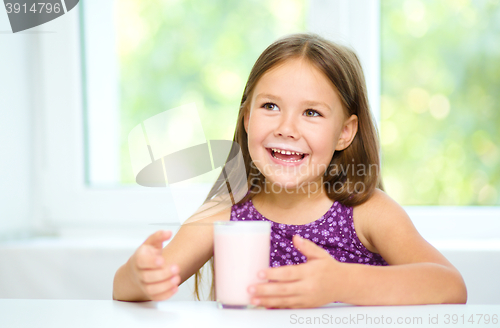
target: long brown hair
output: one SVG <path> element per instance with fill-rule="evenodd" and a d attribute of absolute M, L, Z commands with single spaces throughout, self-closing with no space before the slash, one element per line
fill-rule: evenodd
<path fill-rule="evenodd" d="M 347 206 L 355 206 L 363 203 L 368 200 L 376 188 L 383 190 L 382 180 L 380 174 L 379 138 L 372 114 L 369 107 L 365 79 L 360 62 L 354 51 L 345 46 L 337 44 L 312 33 L 301 33 L 287 36 L 279 39 L 265 49 L 252 68 L 242 96 L 237 123 L 233 140 L 236 144 L 230 152 L 236 152 L 236 147 L 240 146 L 247 175 L 247 181 L 249 192 L 237 204 L 246 202 L 264 188 L 264 177 L 250 158 L 248 147 L 248 137 L 244 127 L 244 115 L 249 111 L 252 94 L 258 81 L 267 71 L 289 59 L 301 58 L 307 60 L 325 74 L 336 88 L 342 102 L 346 117 L 353 115 L 358 116 L 358 130 L 350 145 L 340 151 L 335 151 L 329 166 L 326 170 L 323 179 L 326 193 L 330 199 L 338 201 Z M 227 179 L 221 175 L 208 195 L 207 201 L 223 195 L 228 189 L 222 187 L 227 185 Z M 200 299 L 199 288 L 201 280 L 201 274 L 199 269 L 195 276 L 195 296 Z M 210 299 L 215 300 L 214 281 L 213 276 L 211 286 Z M 363 186 L 362 190 L 352 189 L 359 184 Z M 210 260 L 213 275 L 213 256 Z"/>

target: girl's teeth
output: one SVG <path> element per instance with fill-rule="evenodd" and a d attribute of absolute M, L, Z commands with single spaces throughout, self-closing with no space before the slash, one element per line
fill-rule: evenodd
<path fill-rule="evenodd" d="M 282 150 L 276 149 L 272 149 L 273 152 L 277 152 L 282 154 L 291 155 L 298 154 L 296 155 L 301 155 L 304 153 L 297 153 L 289 151 Z M 273 154 L 273 157 L 279 160 L 286 162 L 298 162 L 302 160 L 304 158 L 297 160 L 288 160 L 280 159 L 276 157 Z"/>
<path fill-rule="evenodd" d="M 276 152 L 287 155 L 292 155 L 296 154 L 299 155 L 303 155 L 303 153 L 296 152 L 283 150 L 277 149 L 271 149 L 275 152 Z"/>

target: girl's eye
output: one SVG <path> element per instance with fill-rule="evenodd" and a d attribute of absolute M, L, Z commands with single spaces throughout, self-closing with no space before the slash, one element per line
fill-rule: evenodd
<path fill-rule="evenodd" d="M 313 117 L 316 116 L 321 116 L 321 114 L 315 110 L 311 109 L 307 109 L 309 110 L 306 110 L 304 114 L 305 114 L 305 116 Z"/>
<path fill-rule="evenodd" d="M 262 107 L 266 109 L 273 110 L 277 110 L 278 108 L 276 104 L 272 103 L 265 103 Z"/>

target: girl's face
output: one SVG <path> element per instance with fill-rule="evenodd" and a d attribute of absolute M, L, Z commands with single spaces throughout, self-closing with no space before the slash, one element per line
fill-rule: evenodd
<path fill-rule="evenodd" d="M 357 118 L 354 114 L 350 118 L 346 118 L 341 101 L 334 86 L 323 73 L 306 60 L 298 58 L 287 60 L 282 64 L 269 70 L 260 78 L 253 91 L 250 106 L 250 112 L 245 114 L 244 124 L 248 137 L 248 146 L 251 158 L 267 181 L 288 188 L 299 187 L 308 182 L 319 181 L 322 175 L 328 167 L 335 150 L 341 150 L 347 147 L 355 136 L 357 129 Z"/>

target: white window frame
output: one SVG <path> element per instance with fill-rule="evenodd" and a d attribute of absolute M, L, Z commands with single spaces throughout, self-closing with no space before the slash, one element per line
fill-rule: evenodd
<path fill-rule="evenodd" d="M 380 132 L 380 97 L 381 93 L 380 46 L 380 0 L 336 0 L 332 1 L 322 0 L 312 0 L 311 5 L 309 30 L 341 43 L 351 46 L 357 53 L 364 70 L 370 105 L 375 118 L 378 129 Z M 441 224 L 446 224 L 450 230 L 452 224 L 459 224 L 473 218 L 480 218 L 485 220 L 493 226 L 500 227 L 495 221 L 500 221 L 500 206 L 402 206 L 416 225 L 430 227 L 435 220 L 442 220 Z M 500 229 L 493 229 L 493 234 L 487 233 L 490 238 L 500 238 Z M 445 233 L 446 229 L 438 229 L 441 233 Z M 448 234 L 454 235 L 449 229 Z M 311 19 L 314 14 L 315 19 Z"/>
<path fill-rule="evenodd" d="M 139 225 L 168 221 L 175 207 L 169 194 L 168 188 L 88 188 L 85 183 L 85 168 L 82 84 L 79 27 L 79 16 L 82 3 L 66 15 L 52 22 L 51 28 L 56 34 L 40 34 L 37 55 L 40 73 L 37 78 L 39 100 L 36 114 L 35 166 L 36 186 L 35 209 L 37 229 L 98 228 L 135 228 Z M 310 11 L 309 30 L 333 39 L 350 44 L 358 53 L 365 71 L 370 102 L 378 124 L 380 120 L 380 28 L 380 4 L 378 0 L 351 1 L 347 0 L 326 1 L 322 0 L 312 0 Z M 492 222 L 500 218 L 500 207 L 434 206 L 403 206 L 417 226 L 422 222 L 432 223 L 434 219 L 457 222 L 471 218 L 481 217 Z M 117 103 L 112 98 L 87 101 L 94 106 Z M 491 238 L 500 238 L 500 232 L 490 233 Z M 112 70 L 101 74 L 112 76 L 117 72 Z M 110 91 L 110 97 L 117 96 Z"/>
<path fill-rule="evenodd" d="M 39 149 L 35 155 L 36 176 L 38 181 L 35 205 L 35 228 L 39 230 L 56 230 L 68 228 L 137 228 L 137 224 L 142 225 L 154 222 L 165 222 L 167 217 L 172 216 L 173 205 L 166 188 L 89 188 L 85 182 L 84 124 L 82 89 L 80 26 L 79 14 L 82 8 L 82 3 L 64 16 L 51 22 L 50 29 L 56 33 L 50 34 L 40 34 L 37 57 L 40 70 L 37 83 L 40 97 L 36 111 L 36 127 L 35 149 Z M 95 104 L 112 104 L 112 100 L 104 99 Z M 103 76 L 109 72 L 102 71 Z"/>

